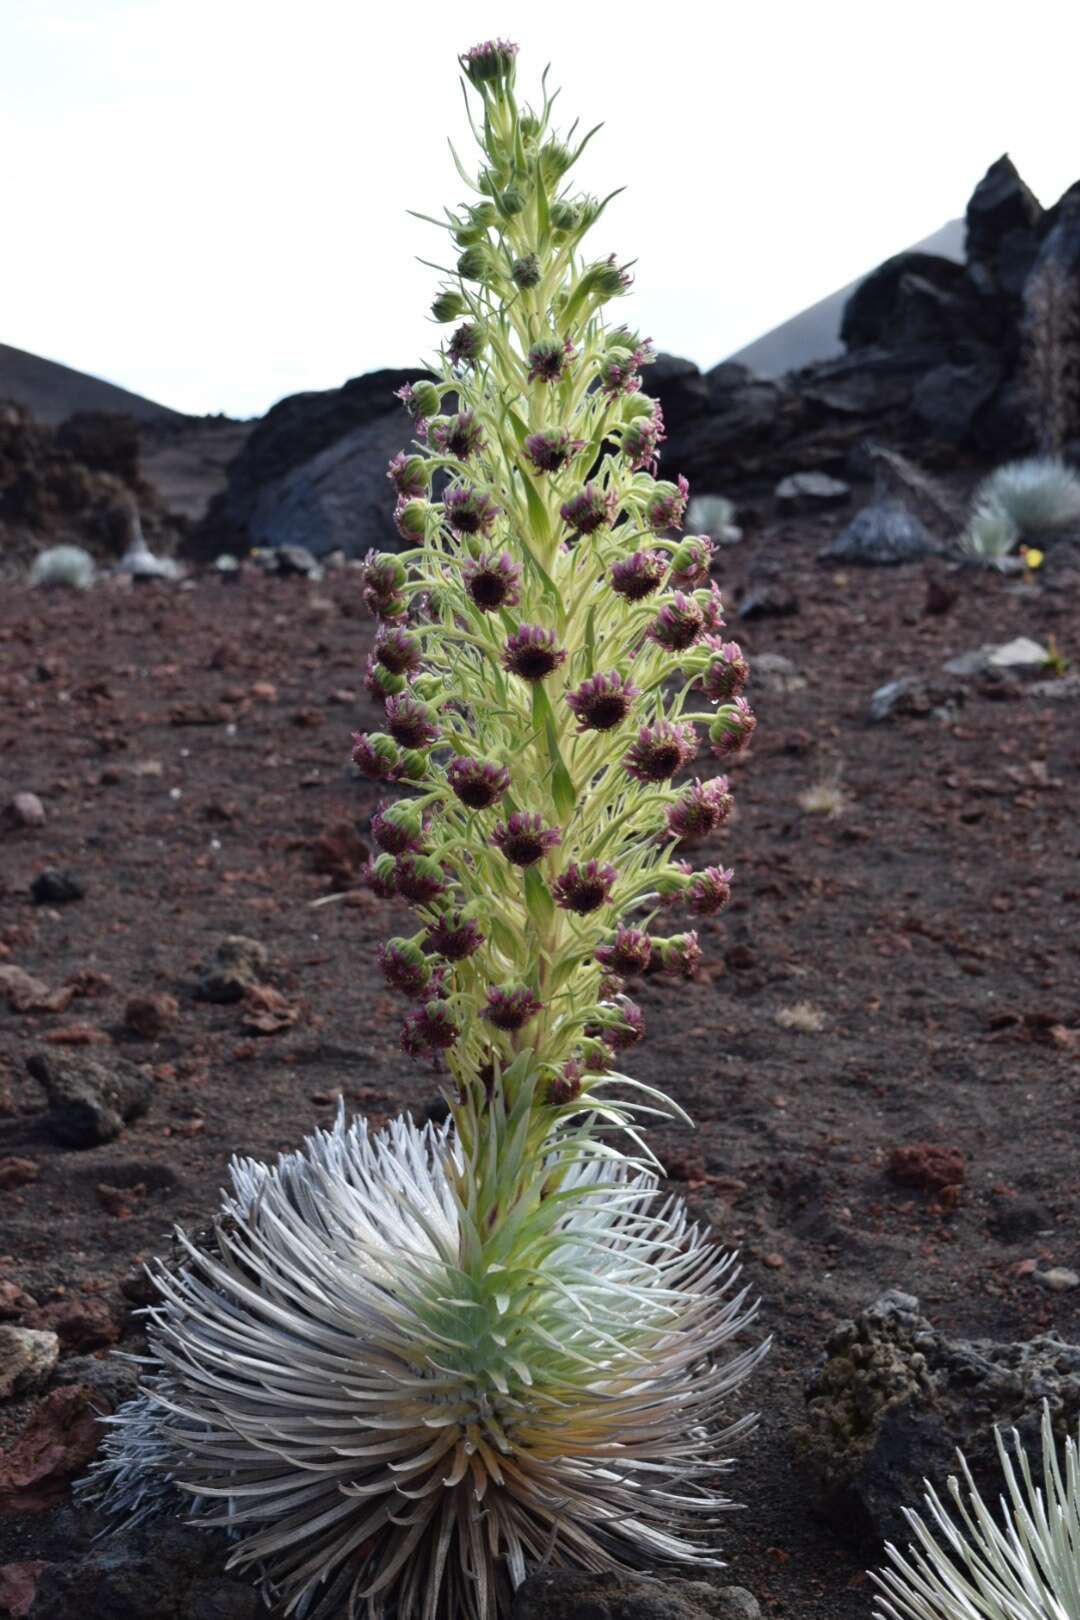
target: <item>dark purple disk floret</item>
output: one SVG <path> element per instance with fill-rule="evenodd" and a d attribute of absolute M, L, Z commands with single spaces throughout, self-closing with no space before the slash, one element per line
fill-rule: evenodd
<path fill-rule="evenodd" d="M 546 1101 L 553 1106 L 565 1106 L 576 1100 L 582 1091 L 582 1066 L 572 1057 L 563 1066 L 562 1070 L 547 1082 Z"/>
<path fill-rule="evenodd" d="M 475 953 L 485 941 L 485 936 L 473 919 L 465 917 L 460 910 L 442 912 L 434 922 L 430 924 L 424 936 L 424 944 L 426 949 L 440 955 L 449 961 L 462 961 Z"/>
<path fill-rule="evenodd" d="M 712 865 L 696 873 L 687 888 L 685 897 L 690 910 L 697 916 L 713 915 L 724 909 L 730 900 L 733 871 Z"/>
<path fill-rule="evenodd" d="M 393 483 L 399 499 L 403 500 L 426 497 L 430 484 L 430 473 L 423 457 L 403 450 L 392 458 L 388 467 L 387 476 Z"/>
<path fill-rule="evenodd" d="M 430 707 L 417 699 L 410 692 L 406 691 L 388 697 L 386 701 L 386 724 L 391 735 L 403 748 L 416 749 L 427 747 L 439 737 L 439 730 Z"/>
<path fill-rule="evenodd" d="M 649 965 L 651 954 L 651 941 L 647 933 L 640 929 L 628 926 L 619 926 L 611 943 L 598 948 L 595 953 L 596 960 L 606 969 L 613 973 L 626 977 L 631 977 L 645 972 Z"/>
<path fill-rule="evenodd" d="M 602 527 L 611 525 L 618 503 L 617 492 L 613 489 L 605 491 L 590 481 L 573 497 L 560 506 L 560 516 L 577 535 L 591 535 Z"/>
<path fill-rule="evenodd" d="M 432 1051 L 443 1051 L 453 1046 L 460 1032 L 444 1002 L 432 999 L 423 1007 L 408 1014 L 403 1025 L 401 1035 L 401 1045 L 406 1054 L 413 1057 L 422 1056 Z"/>
<path fill-rule="evenodd" d="M 541 816 L 535 813 L 513 813 L 506 822 L 497 823 L 490 840 L 515 866 L 527 867 L 542 859 L 547 852 L 561 843 L 560 829 L 546 827 Z"/>
<path fill-rule="evenodd" d="M 369 734 L 357 732 L 352 734 L 352 761 L 365 775 L 374 780 L 393 780 L 399 775 L 401 762 L 400 751 L 392 738 L 382 733 Z"/>
<path fill-rule="evenodd" d="M 379 965 L 388 983 L 399 992 L 410 997 L 416 997 L 426 990 L 432 978 L 432 969 L 421 949 L 404 939 L 390 939 L 381 946 L 378 953 Z"/>
<path fill-rule="evenodd" d="M 364 880 L 376 895 L 384 899 L 391 899 L 397 895 L 396 864 L 391 856 L 384 854 L 376 859 L 369 859 L 365 866 L 363 873 Z"/>
<path fill-rule="evenodd" d="M 408 851 L 421 852 L 423 848 L 422 837 L 422 819 L 419 813 L 400 805 L 380 806 L 371 819 L 370 826 L 373 839 L 380 849 L 392 855 L 398 855 Z"/>
<path fill-rule="evenodd" d="M 468 410 L 432 425 L 431 435 L 433 443 L 443 454 L 463 462 L 484 449 L 486 443 L 481 425 L 473 411 Z"/>
<path fill-rule="evenodd" d="M 460 801 L 470 809 L 479 810 L 486 809 L 496 802 L 509 789 L 511 778 L 509 770 L 504 766 L 487 761 L 458 755 L 447 766 L 447 783 Z"/>
<path fill-rule="evenodd" d="M 668 565 L 665 555 L 659 551 L 638 551 L 616 563 L 611 570 L 610 581 L 612 589 L 632 601 L 642 600 L 659 588 L 667 572 Z"/>
<path fill-rule="evenodd" d="M 401 626 L 382 625 L 377 632 L 373 649 L 375 659 L 392 674 L 403 675 L 414 673 L 421 667 L 422 656 L 418 639 Z"/>
<path fill-rule="evenodd" d="M 571 863 L 552 885 L 552 893 L 557 905 L 564 909 L 583 915 L 593 912 L 608 901 L 612 887 L 618 878 L 617 869 L 612 865 L 591 860 L 583 864 Z"/>
<path fill-rule="evenodd" d="M 512 1032 L 519 1030 L 542 1010 L 542 1003 L 527 986 L 519 984 L 489 988 L 486 1005 L 481 1016 L 501 1030 Z"/>
<path fill-rule="evenodd" d="M 503 668 L 529 682 L 541 681 L 562 664 L 567 656 L 566 651 L 558 647 L 555 632 L 538 625 L 522 625 L 506 642 L 502 656 Z"/>
<path fill-rule="evenodd" d="M 671 559 L 670 585 L 685 591 L 694 590 L 705 586 L 709 581 L 710 570 L 715 548 L 710 536 L 696 535 L 686 537 L 679 545 Z"/>
<path fill-rule="evenodd" d="M 659 460 L 659 447 L 666 439 L 663 416 L 660 404 L 656 401 L 651 415 L 642 415 L 634 418 L 624 430 L 621 442 L 622 453 L 629 458 L 632 471 L 646 470 L 655 475 Z"/>
<path fill-rule="evenodd" d="M 445 892 L 448 887 L 444 871 L 436 861 L 430 857 L 407 852 L 396 858 L 396 880 L 398 893 L 404 898 L 416 904 L 426 904 Z"/>
<path fill-rule="evenodd" d="M 475 324 L 466 322 L 454 331 L 447 347 L 448 357 L 453 365 L 468 365 L 475 364 L 482 354 L 485 346 L 484 334 Z"/>
<path fill-rule="evenodd" d="M 528 381 L 540 381 L 552 383 L 560 381 L 568 363 L 574 356 L 575 352 L 570 340 L 561 341 L 555 338 L 541 340 L 530 349 L 527 359 L 528 368 Z"/>
<path fill-rule="evenodd" d="M 671 601 L 665 603 L 649 626 L 647 634 L 650 639 L 666 651 L 677 652 L 687 649 L 699 639 L 704 629 L 704 619 L 701 607 L 692 596 L 676 591 Z"/>
<path fill-rule="evenodd" d="M 709 736 L 714 756 L 724 758 L 740 752 L 745 747 L 756 728 L 757 720 L 746 699 L 738 696 L 735 700 L 718 711 L 709 728 Z"/>
<path fill-rule="evenodd" d="M 722 594 L 713 582 L 707 592 L 698 589 L 694 596 L 702 612 L 705 631 L 709 636 L 714 636 L 725 628 L 723 613 L 724 606 Z"/>
<path fill-rule="evenodd" d="M 698 751 L 698 737 L 691 723 L 675 723 L 662 718 L 653 725 L 641 728 L 635 743 L 623 758 L 622 762 L 628 774 L 643 783 L 658 783 L 669 779 L 694 758 Z"/>
<path fill-rule="evenodd" d="M 608 731 L 624 721 L 631 711 L 633 700 L 640 696 L 640 689 L 627 677 L 617 672 L 603 672 L 588 678 L 575 690 L 566 694 L 566 702 L 577 718 L 580 730 Z"/>
<path fill-rule="evenodd" d="M 401 592 L 407 581 L 407 571 L 398 558 L 389 553 L 370 550 L 365 557 L 361 575 L 363 599 L 369 611 L 376 617 L 383 619 L 401 617 L 408 609 Z"/>
<path fill-rule="evenodd" d="M 714 638 L 709 638 L 714 656 L 700 678 L 699 687 L 710 700 L 720 703 L 729 703 L 742 695 L 750 674 L 749 665 L 739 645 L 734 642 L 722 643 Z"/>
<path fill-rule="evenodd" d="M 522 580 L 522 567 L 514 561 L 509 552 L 504 551 L 473 559 L 467 559 L 462 566 L 463 581 L 473 602 L 481 611 L 491 612 L 518 604 Z"/>
<path fill-rule="evenodd" d="M 645 1019 L 641 1007 L 624 997 L 619 999 L 617 1017 L 603 1023 L 586 1027 L 585 1035 L 597 1038 L 613 1051 L 630 1049 L 641 1041 L 645 1034 Z"/>
<path fill-rule="evenodd" d="M 685 789 L 678 800 L 667 808 L 668 833 L 673 837 L 687 843 L 694 842 L 708 836 L 727 820 L 734 805 L 727 776 L 717 776 L 705 782 L 697 779 Z"/>
<path fill-rule="evenodd" d="M 681 527 L 689 495 L 689 484 L 684 476 L 679 475 L 676 485 L 666 482 L 658 483 L 646 510 L 646 518 L 651 528 L 658 533 L 668 529 Z"/>
<path fill-rule="evenodd" d="M 489 491 L 472 486 L 454 486 L 446 492 L 443 499 L 444 516 L 450 527 L 458 534 L 485 534 L 489 533 L 502 509 Z"/>
<path fill-rule="evenodd" d="M 523 449 L 537 473 L 556 473 L 584 447 L 585 441 L 572 438 L 568 430 L 558 429 L 539 432 L 527 436 L 523 443 Z"/>

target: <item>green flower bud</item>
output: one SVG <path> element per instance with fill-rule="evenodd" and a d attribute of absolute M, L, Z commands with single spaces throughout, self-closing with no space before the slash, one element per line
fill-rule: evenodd
<path fill-rule="evenodd" d="M 463 279 L 482 282 L 488 278 L 491 269 L 489 255 L 482 246 L 477 245 L 467 248 L 457 261 L 457 270 Z"/>
<path fill-rule="evenodd" d="M 567 172 L 573 161 L 572 155 L 566 146 L 556 140 L 551 140 L 540 151 L 540 172 L 546 184 L 553 185 Z"/>
<path fill-rule="evenodd" d="M 501 211 L 506 217 L 513 217 L 520 213 L 525 207 L 526 199 L 521 190 L 515 185 L 509 185 L 501 194 L 498 200 Z"/>
<path fill-rule="evenodd" d="M 421 381 L 411 385 L 411 407 L 413 415 L 418 418 L 429 418 L 438 414 L 441 408 L 441 392 L 431 381 Z"/>
<path fill-rule="evenodd" d="M 625 422 L 629 422 L 646 417 L 651 418 L 655 414 L 656 406 L 656 401 L 648 396 L 636 392 L 623 396 L 622 404 L 622 417 Z"/>
<path fill-rule="evenodd" d="M 428 502 L 417 499 L 406 503 L 396 512 L 396 525 L 400 534 L 406 539 L 422 541 L 426 536 L 428 515 L 432 508 Z"/>
<path fill-rule="evenodd" d="M 482 227 L 470 224 L 460 226 L 452 232 L 452 239 L 457 246 L 464 248 L 482 243 L 486 240 L 486 232 Z"/>
<path fill-rule="evenodd" d="M 378 892 L 384 893 L 393 891 L 395 887 L 396 871 L 396 865 L 395 856 L 388 854 L 383 854 L 371 863 L 370 874 L 374 886 Z"/>
<path fill-rule="evenodd" d="M 473 224 L 484 229 L 496 224 L 498 216 L 495 208 L 491 202 L 484 202 L 468 208 L 469 216 Z"/>
<path fill-rule="evenodd" d="M 550 208 L 549 215 L 551 226 L 557 232 L 568 233 L 576 228 L 580 215 L 578 207 L 573 203 L 566 201 L 561 201 L 553 204 Z"/>
<path fill-rule="evenodd" d="M 429 753 L 422 750 L 413 749 L 404 751 L 401 757 L 400 764 L 400 774 L 403 779 L 412 782 L 418 782 L 424 780 L 427 774 L 429 766 Z"/>
<path fill-rule="evenodd" d="M 540 123 L 536 116 L 530 113 L 523 113 L 519 119 L 519 128 L 523 141 L 527 142 L 535 139 L 540 129 Z"/>
<path fill-rule="evenodd" d="M 537 255 L 532 253 L 514 261 L 511 272 L 512 279 L 519 288 L 526 289 L 532 288 L 538 285 L 541 279 L 540 263 Z"/>
<path fill-rule="evenodd" d="M 461 294 L 455 291 L 446 290 L 439 293 L 431 305 L 431 312 L 435 320 L 439 322 L 450 322 L 459 318 L 467 310 L 467 305 Z"/>

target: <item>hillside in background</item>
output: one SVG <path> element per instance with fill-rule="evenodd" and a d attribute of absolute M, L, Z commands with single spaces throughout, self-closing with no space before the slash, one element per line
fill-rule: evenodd
<path fill-rule="evenodd" d="M 5 344 L 0 344 L 0 399 L 10 399 L 26 407 L 38 421 L 53 427 L 77 412 L 96 411 L 127 414 L 140 423 L 185 421 L 184 414 L 114 384 L 61 364 Z"/>
<path fill-rule="evenodd" d="M 730 356 L 730 360 L 746 366 L 759 376 L 777 378 L 818 361 L 830 359 L 843 353 L 845 349 L 840 337 L 840 325 L 846 303 L 864 278 L 860 277 L 790 318 Z M 936 255 L 964 263 L 964 219 L 954 219 L 905 251 Z"/>

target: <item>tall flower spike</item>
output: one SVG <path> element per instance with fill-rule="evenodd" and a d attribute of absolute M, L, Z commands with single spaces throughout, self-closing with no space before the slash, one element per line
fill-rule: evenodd
<path fill-rule="evenodd" d="M 748 730 L 703 538 L 679 539 L 688 486 L 654 479 L 664 422 L 641 385 L 654 346 L 628 327 L 604 328 L 604 307 L 626 289 L 627 265 L 586 240 L 606 206 L 574 184 L 582 139 L 552 126 L 553 93 L 518 104 L 516 46 L 492 38 L 459 58 L 479 153 L 457 159 L 470 188 L 430 257 L 451 268 L 433 292 L 440 351 L 401 393 L 415 439 L 388 467 L 401 554 L 369 554 L 358 589 L 378 623 L 365 682 L 383 709 L 382 729 L 354 736 L 356 769 L 393 788 L 375 810 L 367 883 L 388 905 L 417 913 L 378 953 L 387 983 L 408 998 L 399 1040 L 406 1056 L 445 1075 L 446 1128 L 338 1122 L 271 1166 L 238 1161 L 212 1244 L 180 1239 L 180 1258 L 156 1270 L 142 1391 L 112 1422 L 96 1487 L 107 1508 L 140 1518 L 162 1509 L 229 1532 L 229 1559 L 295 1620 L 507 1620 L 515 1589 L 537 1562 L 614 1576 L 630 1568 L 714 1569 L 726 1502 L 719 1477 L 730 1442 L 750 1425 L 721 1417 L 761 1353 L 745 1340 L 753 1309 L 733 1287 L 735 1266 L 634 1159 L 642 1117 L 624 1084 L 646 1021 L 625 986 L 644 972 L 693 973 L 701 946 L 692 932 L 654 940 L 643 920 L 671 906 L 696 921 L 723 905 L 731 875 L 719 865 L 696 873 L 681 853 L 728 814 L 727 782 L 669 786 L 698 753 L 698 724 L 721 752 Z M 677 1014 L 678 986 L 656 981 L 652 994 Z"/>

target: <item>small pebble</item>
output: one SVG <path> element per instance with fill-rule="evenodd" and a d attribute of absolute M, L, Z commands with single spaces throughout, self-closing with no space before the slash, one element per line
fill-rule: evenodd
<path fill-rule="evenodd" d="M 31 792 L 22 792 L 15 795 L 9 803 L 6 818 L 13 825 L 27 827 L 39 827 L 45 824 L 46 816 L 44 808 L 39 798 Z"/>
<path fill-rule="evenodd" d="M 1055 1292 L 1063 1292 L 1080 1286 L 1080 1276 L 1073 1270 L 1062 1267 L 1055 1267 L 1043 1272 L 1034 1272 L 1034 1280 Z"/>
<path fill-rule="evenodd" d="M 46 867 L 33 881 L 30 886 L 31 896 L 35 904 L 63 904 L 80 900 L 84 897 L 85 890 L 81 882 L 73 874 Z"/>

